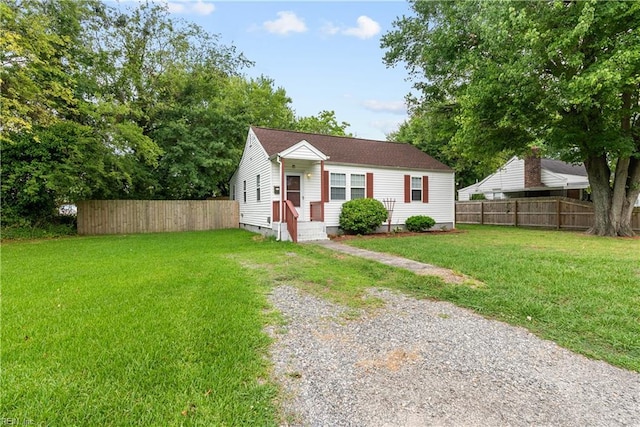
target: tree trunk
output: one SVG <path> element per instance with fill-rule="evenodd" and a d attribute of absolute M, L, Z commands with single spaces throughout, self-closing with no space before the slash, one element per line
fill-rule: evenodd
<path fill-rule="evenodd" d="M 613 209 L 619 202 L 621 205 L 620 214 L 617 220 L 616 226 L 618 235 L 623 236 L 633 236 L 634 234 L 631 223 L 632 216 L 635 202 L 640 192 L 640 162 L 637 158 L 629 157 L 619 158 L 615 173 Z M 633 138 L 631 118 L 632 96 L 633 88 L 627 88 L 622 95 L 622 107 L 621 128 L 624 135 Z M 615 212 L 614 208 L 611 212 Z"/>
<path fill-rule="evenodd" d="M 595 215 L 593 227 L 586 231 L 590 234 L 605 236 L 613 236 L 617 234 L 610 220 L 610 211 L 612 199 L 612 191 L 609 183 L 611 173 L 605 155 L 599 156 L 591 156 L 584 162 L 587 172 L 591 189 Z"/>
<path fill-rule="evenodd" d="M 630 159 L 629 157 L 619 157 L 617 161 L 614 176 L 611 206 L 609 216 L 611 224 L 617 235 L 620 233 L 620 229 L 622 218 L 623 205 L 625 205 L 627 193 L 626 189 Z"/>
<path fill-rule="evenodd" d="M 631 221 L 634 208 L 634 205 L 640 194 L 640 160 L 636 158 L 631 158 L 629 166 L 626 187 L 626 197 L 623 203 L 618 234 L 622 236 L 634 236 Z"/>
<path fill-rule="evenodd" d="M 589 229 L 588 233 L 601 236 L 634 236 L 631 224 L 631 220 L 635 201 L 640 193 L 640 188 L 637 184 L 640 180 L 640 160 L 633 158 L 618 159 L 613 187 L 610 182 L 611 172 L 606 157 L 602 155 L 589 157 L 585 163 L 591 188 L 595 215 L 593 227 Z"/>

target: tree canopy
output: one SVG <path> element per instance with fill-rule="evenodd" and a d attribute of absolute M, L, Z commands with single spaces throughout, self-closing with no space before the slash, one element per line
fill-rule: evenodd
<path fill-rule="evenodd" d="M 322 112 L 316 117 L 296 117 L 285 90 L 268 77 L 248 78 L 242 72 L 253 64 L 233 47 L 221 44 L 219 35 L 211 34 L 200 27 L 171 17 L 165 6 L 153 2 L 133 4 L 128 8 L 109 7 L 98 0 L 10 0 L 0 2 L 0 142 L 2 146 L 2 223 L 35 223 L 51 219 L 60 204 L 91 198 L 200 199 L 225 194 L 228 180 L 238 163 L 250 125 L 344 134 L 347 123 L 339 124 L 332 112 Z"/>
<path fill-rule="evenodd" d="M 632 235 L 630 220 L 634 202 L 640 193 L 640 2 L 561 1 L 533 2 L 508 1 L 490 2 L 472 0 L 463 2 L 435 1 L 431 2 L 411 1 L 414 15 L 396 20 L 392 31 L 383 36 L 384 60 L 389 65 L 405 64 L 419 95 L 411 100 L 414 107 L 429 114 L 445 105 L 454 105 L 456 128 L 448 144 L 468 156 L 481 158 L 502 153 L 524 154 L 533 146 L 541 147 L 547 154 L 572 162 L 584 162 L 588 174 L 597 218 L 591 232 L 601 235 Z"/>

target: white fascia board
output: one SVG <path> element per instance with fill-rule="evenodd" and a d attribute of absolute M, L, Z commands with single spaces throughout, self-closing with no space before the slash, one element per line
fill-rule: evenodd
<path fill-rule="evenodd" d="M 291 154 L 300 149 L 303 148 L 310 150 L 317 159 L 323 161 L 328 159 L 329 157 L 323 153 L 311 144 L 305 140 L 301 140 L 301 141 L 297 143 L 283 151 L 277 154 L 281 158 L 288 158 Z"/>

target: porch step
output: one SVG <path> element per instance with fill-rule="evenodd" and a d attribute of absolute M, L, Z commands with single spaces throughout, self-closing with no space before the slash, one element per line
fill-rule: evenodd
<path fill-rule="evenodd" d="M 299 221 L 297 225 L 298 229 L 298 242 L 312 241 L 323 240 L 329 240 L 326 232 L 326 226 L 324 222 L 312 221 Z"/>

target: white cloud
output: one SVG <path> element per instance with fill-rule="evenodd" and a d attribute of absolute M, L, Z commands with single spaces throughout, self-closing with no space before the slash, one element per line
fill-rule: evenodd
<path fill-rule="evenodd" d="M 169 13 L 175 13 L 179 14 L 180 13 L 184 13 L 185 9 L 185 8 L 184 4 L 172 2 L 168 2 L 170 3 L 167 3 L 167 9 Z"/>
<path fill-rule="evenodd" d="M 296 16 L 296 14 L 290 11 L 282 11 L 277 13 L 279 19 L 264 22 L 263 26 L 268 32 L 278 34 L 285 35 L 289 33 L 295 32 L 299 33 L 307 31 L 307 27 L 302 19 Z"/>
<path fill-rule="evenodd" d="M 167 3 L 167 9 L 169 13 L 182 14 L 186 14 L 209 15 L 215 11 L 215 5 L 207 0 L 202 0 L 192 1 L 186 0 L 184 1 L 171 1 Z"/>
<path fill-rule="evenodd" d="M 376 120 L 368 122 L 369 125 L 383 133 L 385 135 L 389 135 L 389 134 L 398 130 L 400 125 L 404 122 L 404 119 L 400 119 L 396 120 Z"/>
<path fill-rule="evenodd" d="M 407 109 L 404 101 L 389 101 L 369 100 L 365 100 L 362 104 L 366 109 L 377 112 L 384 112 L 403 115 L 407 113 Z"/>
<path fill-rule="evenodd" d="M 198 14 L 201 15 L 208 15 L 214 12 L 215 10 L 215 5 L 212 3 L 205 2 L 201 1 L 197 1 L 192 7 L 192 10 Z"/>
<path fill-rule="evenodd" d="M 367 39 L 372 37 L 380 33 L 381 28 L 380 24 L 375 21 L 367 16 L 364 15 L 357 18 L 357 26 L 355 27 L 347 28 L 341 32 L 346 35 L 353 36 L 363 39 Z"/>
<path fill-rule="evenodd" d="M 340 32 L 340 27 L 336 26 L 330 22 L 326 22 L 321 28 L 321 32 L 324 34 L 332 36 Z"/>

